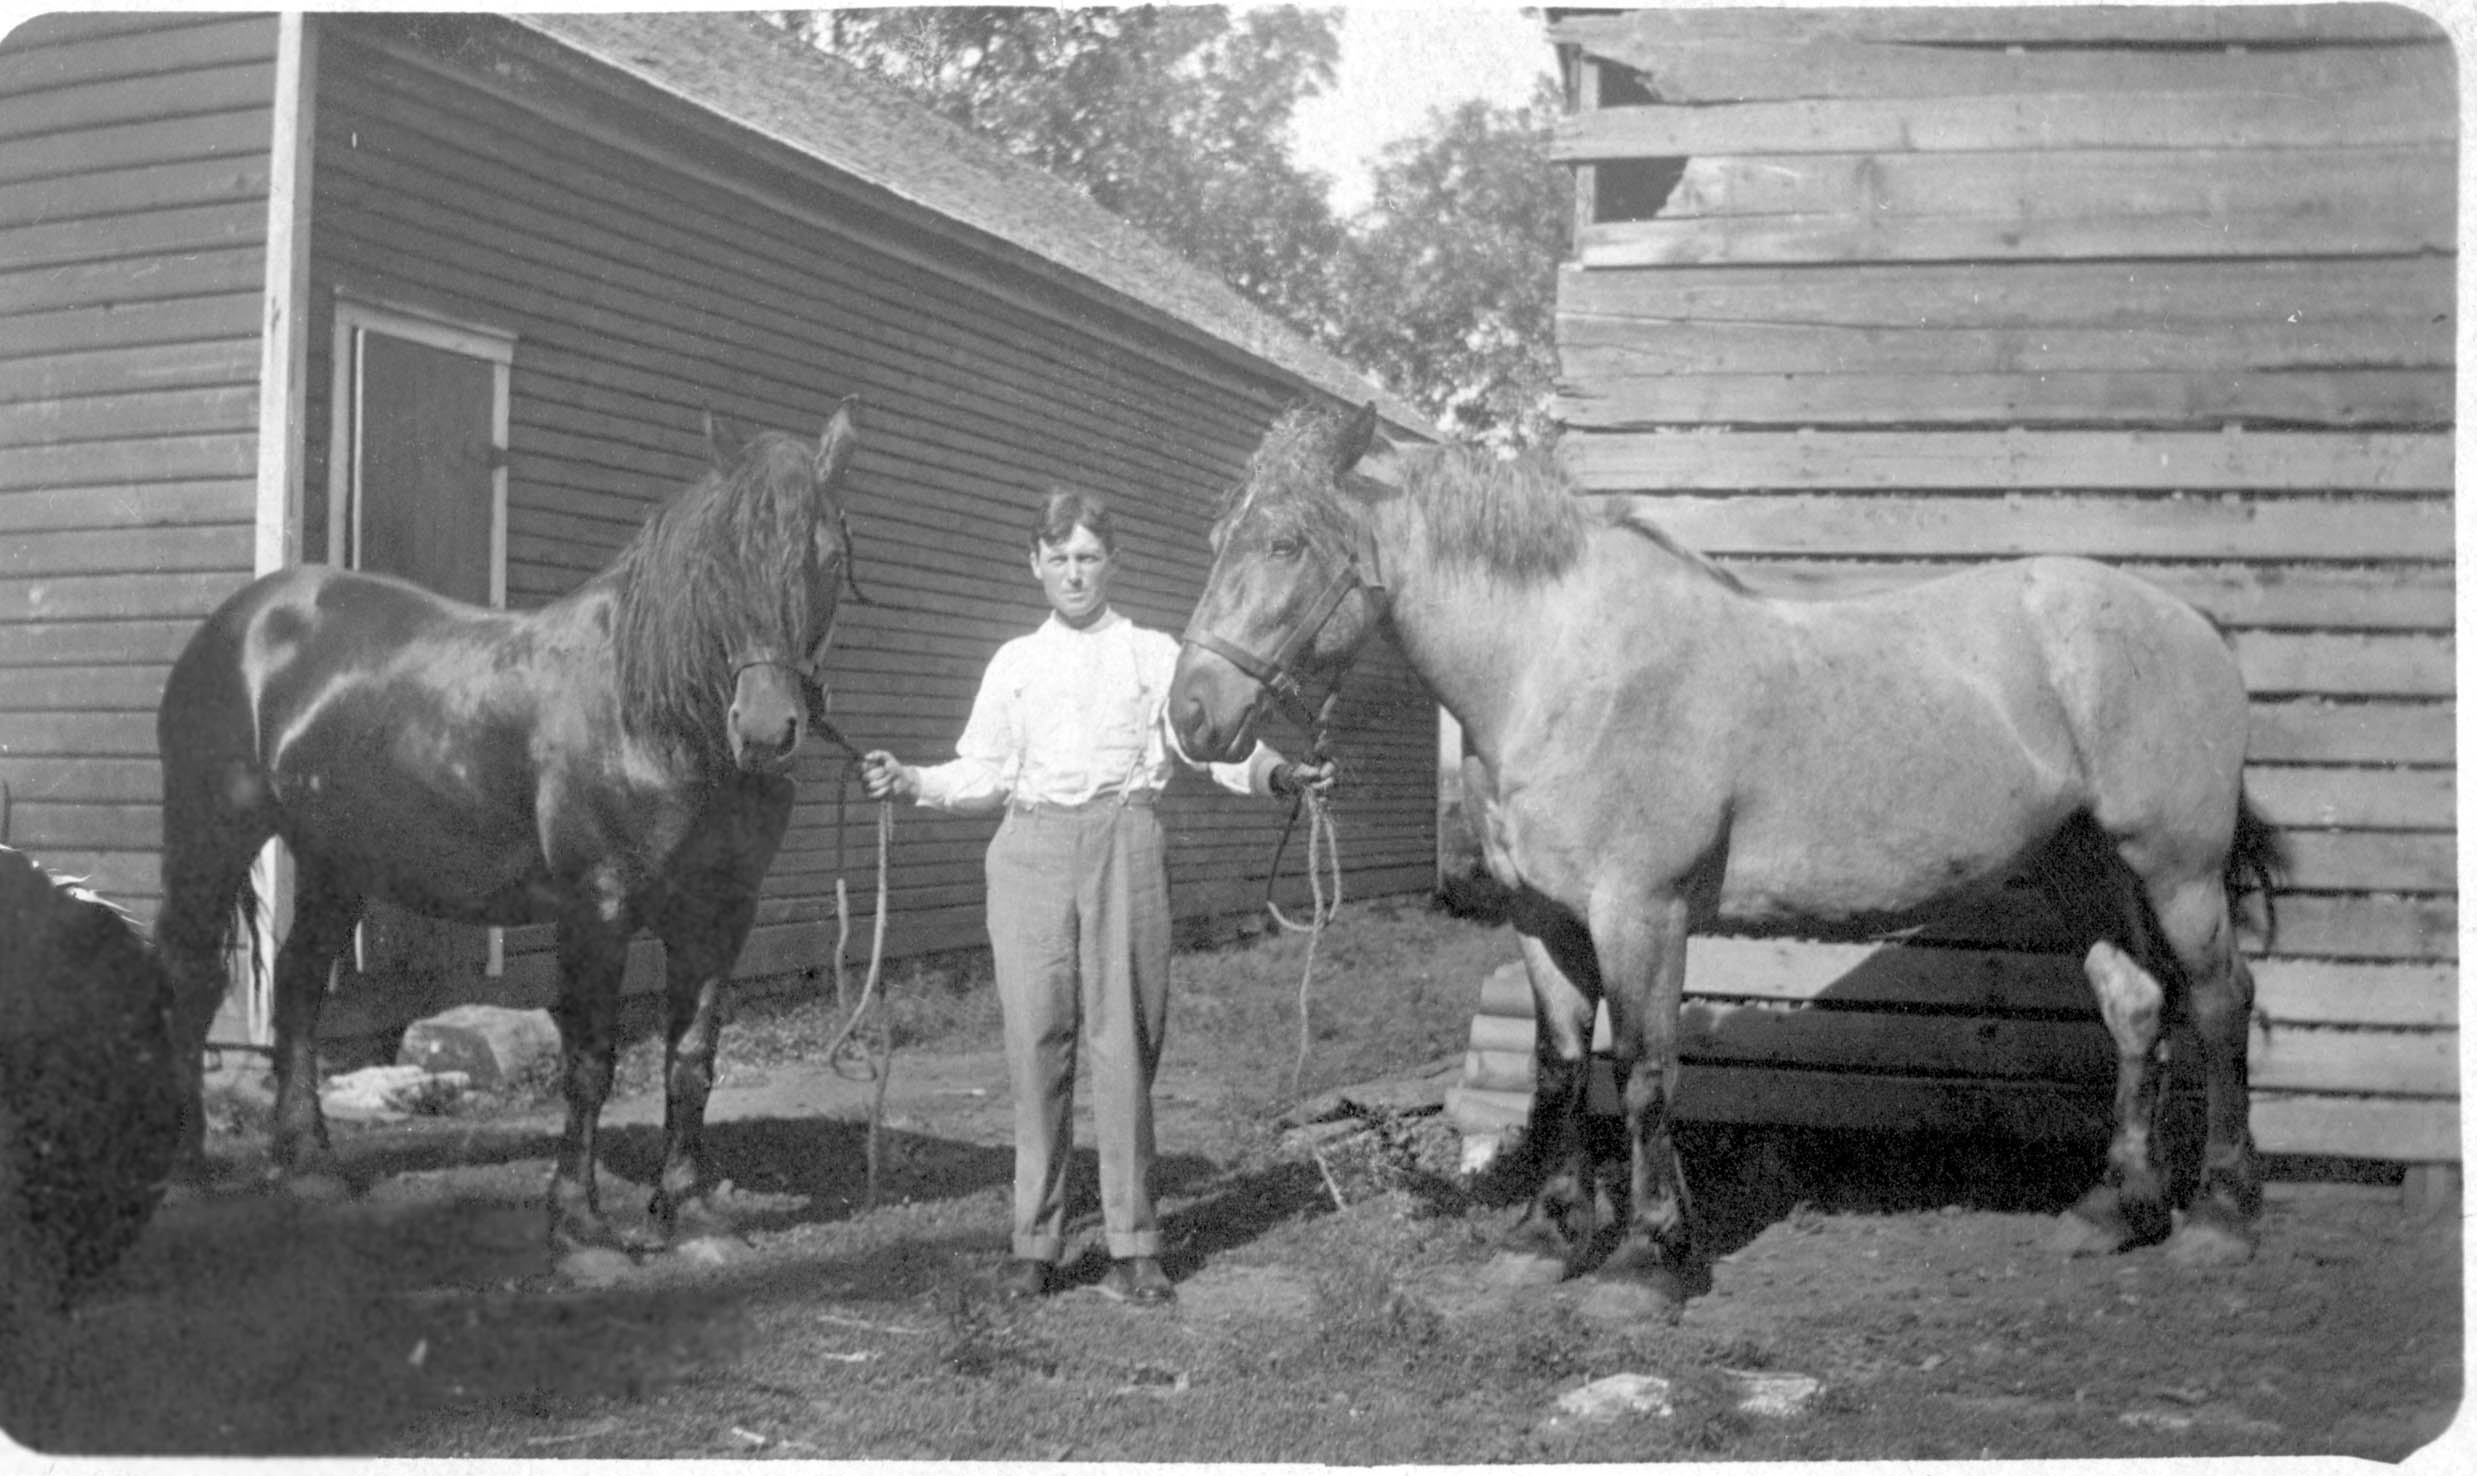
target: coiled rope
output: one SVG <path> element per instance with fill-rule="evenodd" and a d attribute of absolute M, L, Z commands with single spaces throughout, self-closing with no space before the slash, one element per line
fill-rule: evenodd
<path fill-rule="evenodd" d="M 880 1181 L 882 1130 L 893 1056 L 893 1027 L 885 1012 L 880 990 L 888 909 L 888 863 L 893 831 L 893 800 L 878 800 L 876 823 L 875 903 L 870 954 L 860 996 L 839 1032 L 831 1040 L 823 1052 L 830 1068 L 848 1079 L 874 1080 L 865 1139 L 866 1184 L 864 1210 L 875 1209 Z M 832 956 L 832 976 L 838 1008 L 848 997 L 848 951 L 851 923 L 845 861 L 848 805 L 851 785 L 864 760 L 862 752 L 829 723 L 819 719 L 812 725 L 847 755 L 837 786 L 835 883 L 837 934 Z M 850 1046 L 861 1050 L 857 1071 L 847 1068 Z M 864 1019 L 875 1026 L 864 1039 L 859 1035 Z"/>
<path fill-rule="evenodd" d="M 1276 924 L 1285 931 L 1309 935 L 1298 992 L 1299 1039 L 1289 1085 L 1290 1096 L 1298 1093 L 1311 1043 L 1310 996 L 1314 967 L 1321 936 L 1340 906 L 1342 877 L 1335 831 L 1324 791 L 1313 785 L 1300 788 L 1272 857 L 1266 885 L 1265 907 Z M 1312 905 L 1304 923 L 1285 913 L 1273 896 L 1287 846 L 1303 811 L 1309 819 L 1305 867 Z M 1320 767 L 1328 762 L 1327 727 L 1338 691 L 1327 696 L 1317 713 L 1310 749 L 1310 764 Z"/>

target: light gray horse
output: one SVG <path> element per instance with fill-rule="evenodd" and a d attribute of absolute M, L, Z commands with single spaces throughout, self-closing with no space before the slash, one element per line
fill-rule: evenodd
<path fill-rule="evenodd" d="M 1632 504 L 1582 500 L 1553 465 L 1447 448 L 1392 449 L 1376 439 L 1373 408 L 1354 417 L 1295 412 L 1272 427 L 1212 532 L 1216 554 L 1168 699 L 1178 739 L 1199 759 L 1243 752 L 1268 701 L 1297 702 L 1301 678 L 1338 677 L 1359 648 L 1382 629 L 1463 728 L 1465 798 L 1493 874 L 1510 889 L 1540 1025 L 1530 1144 L 1542 1181 L 1499 1269 L 1520 1278 L 1565 1276 L 1592 1237 L 1590 1180 L 1580 1128 L 1593 1010 L 1605 997 L 1631 1150 L 1630 1219 L 1601 1271 L 1656 1313 L 1676 1315 L 1688 1247 L 1685 1191 L 1670 1140 L 1687 935 L 1718 921 L 1859 937 L 1914 924 L 2023 872 L 2036 876 L 2087 945 L 2085 968 L 2119 1052 L 2115 1131 L 2104 1179 L 2066 1215 L 2058 1239 L 2076 1254 L 2169 1239 L 2173 1259 L 2216 1264 L 2248 1257 L 2259 1196 L 2250 1151 L 2246 1049 L 2253 986 L 2236 944 L 2235 896 L 2273 880 L 2280 840 L 2243 797 L 2248 701 L 2231 652 L 2206 618 L 2147 583 L 2087 561 L 2051 557 L 1984 567 L 1889 593 L 1832 602 L 1765 599 L 1667 537 Z M 2206 1147 L 2196 1198 L 2176 1223 L 2150 1149 L 2165 1031 L 2181 1026 L 2198 1039 L 2206 1086 Z"/>

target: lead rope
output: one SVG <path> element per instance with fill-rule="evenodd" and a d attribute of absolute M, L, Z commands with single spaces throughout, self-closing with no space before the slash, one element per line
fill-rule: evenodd
<path fill-rule="evenodd" d="M 893 801 L 889 798 L 877 802 L 875 904 L 870 955 L 860 999 L 824 1051 L 829 1068 L 850 1079 L 843 1067 L 846 1046 L 866 1019 L 873 1023 L 863 1059 L 867 1077 L 874 1079 L 865 1143 L 866 1182 L 864 1212 L 875 1209 L 880 1181 L 882 1125 L 893 1056 L 892 1030 L 880 993 L 888 904 L 888 862 L 893 830 Z M 847 754 L 837 793 L 835 890 L 837 915 L 837 936 L 832 960 L 836 1005 L 840 1009 L 848 997 L 847 945 L 850 934 L 850 913 L 844 861 L 847 805 L 852 778 L 864 760 L 861 752 L 830 724 L 821 719 L 814 725 Z"/>
<path fill-rule="evenodd" d="M 1310 999 L 1314 965 L 1323 932 L 1341 903 L 1341 874 L 1337 842 L 1324 793 L 1312 786 L 1300 790 L 1274 853 L 1267 881 L 1265 905 L 1274 922 L 1285 931 L 1309 934 L 1298 993 L 1299 1038 L 1288 1093 L 1297 1096 L 1311 1042 Z M 1274 889 L 1288 843 L 1303 810 L 1310 818 L 1306 855 L 1306 872 L 1311 894 L 1311 909 L 1305 923 L 1291 918 L 1274 899 Z M 1310 750 L 1311 761 L 1320 767 L 1327 760 L 1329 719 L 1339 690 L 1328 694 L 1317 712 Z"/>

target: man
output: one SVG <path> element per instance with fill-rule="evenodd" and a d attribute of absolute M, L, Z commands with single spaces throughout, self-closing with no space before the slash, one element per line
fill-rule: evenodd
<path fill-rule="evenodd" d="M 1078 1028 L 1089 1045 L 1105 1239 L 1112 1263 L 1099 1289 L 1114 1300 L 1162 1305 L 1176 1296 L 1163 1268 L 1150 1184 L 1154 1145 L 1151 1092 L 1165 1033 L 1171 928 L 1161 827 L 1154 806 L 1179 754 L 1163 716 L 1178 646 L 1170 636 L 1136 626 L 1107 603 L 1117 550 L 1109 508 L 1095 495 L 1065 489 L 1048 495 L 1030 538 L 1030 568 L 1053 612 L 1036 631 L 1005 643 L 989 664 L 952 762 L 913 768 L 883 750 L 866 755 L 862 777 L 871 797 L 905 796 L 953 812 L 1008 811 L 987 853 L 987 916 L 1015 1110 L 1016 1156 L 1012 1257 L 997 1276 L 1000 1295 L 1030 1298 L 1056 1289 L 1062 1248 Z M 1330 766 L 1295 766 L 1261 743 L 1244 762 L 1204 766 L 1223 788 L 1262 796 L 1330 786 Z"/>

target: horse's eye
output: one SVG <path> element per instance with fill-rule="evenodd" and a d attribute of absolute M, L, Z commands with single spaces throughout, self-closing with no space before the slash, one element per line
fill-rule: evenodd
<path fill-rule="evenodd" d="M 1273 540 L 1269 546 L 1269 552 L 1272 557 L 1286 561 L 1296 561 L 1303 552 L 1302 541 L 1293 537 L 1281 537 Z"/>

